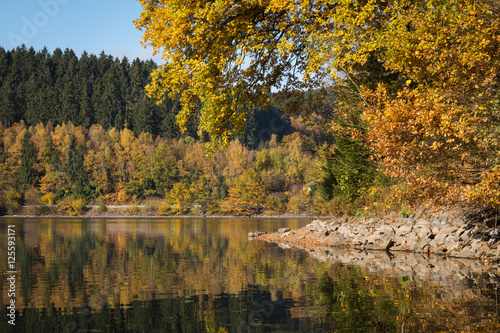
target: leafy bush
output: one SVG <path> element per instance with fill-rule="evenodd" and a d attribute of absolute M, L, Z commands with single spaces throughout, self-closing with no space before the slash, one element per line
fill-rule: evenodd
<path fill-rule="evenodd" d="M 38 205 L 41 197 L 40 192 L 33 186 L 29 186 L 31 187 L 28 187 L 24 195 L 24 201 L 25 205 L 30 205 L 28 206 L 34 205 Z"/>
<path fill-rule="evenodd" d="M 16 190 L 12 188 L 7 192 L 6 197 L 6 204 L 7 212 L 8 214 L 12 214 L 17 212 L 20 210 L 22 203 L 22 194 Z"/>
<path fill-rule="evenodd" d="M 305 191 L 301 191 L 296 194 L 290 197 L 290 198 L 287 205 L 287 212 L 295 214 L 302 214 L 309 213 L 310 211 L 310 197 L 303 192 Z"/>
<path fill-rule="evenodd" d="M 170 204 L 166 201 L 164 201 L 159 207 L 157 213 L 160 215 L 172 215 L 171 208 L 170 209 Z"/>
<path fill-rule="evenodd" d="M 86 205 L 85 206 L 85 201 L 81 198 L 73 199 L 68 197 L 59 202 L 60 211 L 62 212 L 66 212 L 67 214 L 71 216 L 75 216 L 82 215 Z"/>
<path fill-rule="evenodd" d="M 50 206 L 54 205 L 56 199 L 56 195 L 52 192 L 48 192 L 39 199 L 39 204 L 45 206 Z"/>
<path fill-rule="evenodd" d="M 97 203 L 98 207 L 97 209 L 99 213 L 103 213 L 107 211 L 107 209 L 104 199 L 100 198 L 102 199 L 99 199 Z"/>
<path fill-rule="evenodd" d="M 264 210 L 264 214 L 273 215 L 280 215 L 285 213 L 286 211 L 287 197 L 284 193 L 272 193 L 268 195 L 267 196 L 265 202 Z"/>
<path fill-rule="evenodd" d="M 128 215 L 138 215 L 140 211 L 136 204 L 131 205 L 128 209 L 127 212 Z"/>

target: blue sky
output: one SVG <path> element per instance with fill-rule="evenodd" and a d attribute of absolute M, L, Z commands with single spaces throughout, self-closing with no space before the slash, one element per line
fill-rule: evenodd
<path fill-rule="evenodd" d="M 140 45 L 141 31 L 135 29 L 133 20 L 139 17 L 142 8 L 137 0 L 4 0 L 0 5 L 0 46 L 8 51 L 23 44 L 28 47 L 33 46 L 36 51 L 42 50 L 45 45 L 51 53 L 58 47 L 64 50 L 66 48 L 73 49 L 78 57 L 85 51 L 98 55 L 101 51 L 121 59 L 124 55 L 130 60 L 138 57 L 144 60 L 153 58 L 151 49 L 145 49 Z M 157 63 L 162 63 L 157 55 L 154 59 Z"/>

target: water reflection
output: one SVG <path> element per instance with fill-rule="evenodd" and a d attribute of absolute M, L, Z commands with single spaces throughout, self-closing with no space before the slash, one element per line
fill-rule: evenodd
<path fill-rule="evenodd" d="M 281 227 L 297 228 L 310 222 L 306 220 L 230 220 L 200 219 L 179 220 L 87 219 L 2 219 L 0 223 L 0 248 L 6 248 L 6 224 L 15 223 L 18 234 L 16 250 L 17 264 L 17 301 L 18 318 L 15 331 L 4 319 L 0 321 L 0 332 L 121 332 L 312 332 L 385 332 L 496 331 L 500 328 L 497 285 L 494 278 L 498 272 L 485 271 L 481 274 L 492 274 L 492 278 L 471 277 L 469 285 L 461 285 L 459 291 L 446 298 L 447 293 L 457 288 L 453 280 L 439 281 L 383 271 L 374 272 L 367 266 L 341 264 L 337 255 L 334 263 L 319 256 L 312 257 L 305 251 L 285 249 L 258 241 L 247 241 L 246 234 L 253 230 L 273 231 Z M 0 271 L 7 272 L 7 251 L 0 250 Z M 2 304 L 8 304 L 6 279 L 1 279 Z"/>

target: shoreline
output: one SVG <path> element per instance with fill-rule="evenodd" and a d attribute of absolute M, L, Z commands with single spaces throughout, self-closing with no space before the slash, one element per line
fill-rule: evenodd
<path fill-rule="evenodd" d="M 491 218 L 481 220 L 468 216 L 465 212 L 451 211 L 444 211 L 425 214 L 421 211 L 408 217 L 391 215 L 383 218 L 376 217 L 365 220 L 353 218 L 335 218 L 327 221 L 315 220 L 304 227 L 294 230 L 287 228 L 282 228 L 273 233 L 253 232 L 248 234 L 249 239 L 262 240 L 270 243 L 274 243 L 283 248 L 296 248 L 311 252 L 327 249 L 335 250 L 335 248 L 356 251 L 372 251 L 385 252 L 391 255 L 395 253 L 414 253 L 445 258 L 477 259 L 487 263 L 500 262 L 500 229 L 497 225 L 495 216 L 494 225 Z"/>
<path fill-rule="evenodd" d="M 33 215 L 27 214 L 5 215 L 0 216 L 0 219 L 5 218 L 25 218 L 29 219 L 42 218 L 81 219 L 117 218 L 124 219 L 135 219 L 139 218 L 143 219 L 242 219 L 240 220 L 251 219 L 331 219 L 335 217 L 331 216 L 303 215 L 253 215 L 249 216 L 233 215 L 150 215 L 140 214 L 136 215 L 122 214 L 96 213 L 98 214 L 86 214 L 73 216 L 69 215 L 50 214 L 46 215 Z"/>

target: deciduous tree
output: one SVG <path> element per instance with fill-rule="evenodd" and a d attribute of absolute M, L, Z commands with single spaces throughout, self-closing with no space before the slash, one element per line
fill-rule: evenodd
<path fill-rule="evenodd" d="M 500 67 L 500 6 L 497 1 L 453 0 L 418 1 L 402 0 L 312 0 L 251 0 L 247 1 L 225 0 L 218 1 L 140 0 L 144 11 L 135 24 L 144 31 L 143 44 L 152 46 L 167 62 L 153 73 L 148 92 L 158 98 L 179 96 L 183 105 L 177 119 L 183 129 L 192 115 L 199 116 L 200 131 L 211 132 L 214 142 L 228 144 L 231 133 L 242 129 L 250 106 L 257 104 L 264 105 L 272 98 L 294 112 L 303 114 L 313 110 L 311 101 L 321 107 L 322 89 L 329 91 L 341 82 L 350 83 L 353 90 L 361 97 L 363 116 L 368 125 L 366 138 L 378 162 L 384 165 L 389 174 L 407 182 L 416 197 L 431 197 L 454 201 L 473 201 L 484 206 L 500 202 L 498 191 L 493 191 L 494 200 L 487 198 L 488 189 L 495 184 L 499 168 L 499 96 L 498 92 Z"/>

